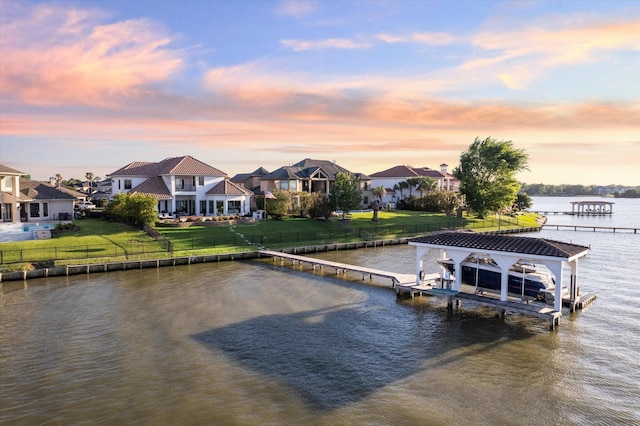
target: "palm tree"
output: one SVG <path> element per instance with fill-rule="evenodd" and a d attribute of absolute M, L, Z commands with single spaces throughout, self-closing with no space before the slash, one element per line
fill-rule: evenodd
<path fill-rule="evenodd" d="M 416 187 L 420 192 L 421 199 L 423 197 L 423 193 L 426 192 L 428 193 L 434 191 L 437 187 L 437 183 L 435 180 L 425 176 L 420 176 L 422 177 L 417 178 L 417 182 Z"/>
<path fill-rule="evenodd" d="M 59 173 L 58 173 L 55 175 L 57 187 L 60 187 L 62 182 L 62 175 Z"/>
<path fill-rule="evenodd" d="M 407 189 L 409 188 L 409 184 L 405 181 L 401 181 L 396 185 L 398 188 L 400 192 L 400 199 L 402 199 L 404 198 L 403 193 L 403 189 Z"/>
<path fill-rule="evenodd" d="M 86 178 L 89 183 L 89 199 L 91 199 L 92 193 L 92 184 L 94 176 L 95 175 L 91 172 L 87 172 L 85 175 Z"/>
<path fill-rule="evenodd" d="M 384 186 L 379 186 L 372 189 L 371 192 L 374 197 L 378 197 L 380 201 L 381 204 L 382 202 L 382 197 L 384 197 L 385 196 L 387 192 Z"/>
<path fill-rule="evenodd" d="M 410 199 L 412 195 L 412 188 L 418 185 L 418 179 L 417 177 L 407 178 L 406 182 L 408 186 L 409 191 L 409 195 Z"/>

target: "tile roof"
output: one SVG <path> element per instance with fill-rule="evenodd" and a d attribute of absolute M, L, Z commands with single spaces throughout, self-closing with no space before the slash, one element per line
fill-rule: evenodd
<path fill-rule="evenodd" d="M 359 177 L 364 180 L 368 180 L 370 178 L 366 175 L 361 173 L 353 173 L 331 161 L 325 160 L 305 159 L 290 166 L 284 166 L 271 173 L 270 173 L 261 177 L 268 180 L 279 179 L 305 179 L 310 177 L 320 169 L 326 173 L 330 179 L 335 179 L 335 176 L 340 172 L 348 173 Z"/>
<path fill-rule="evenodd" d="M 440 179 L 446 176 L 446 175 L 439 171 L 431 169 L 427 167 L 422 167 L 414 168 L 410 166 L 403 165 L 399 165 L 383 171 L 371 174 L 370 177 L 375 178 L 407 178 L 424 176 L 436 179 Z"/>
<path fill-rule="evenodd" d="M 252 195 L 252 192 L 237 184 L 227 179 L 225 179 L 206 192 L 206 195 Z"/>
<path fill-rule="evenodd" d="M 20 200 L 76 200 L 76 197 L 52 186 L 47 183 L 29 180 L 20 180 Z"/>
<path fill-rule="evenodd" d="M 588 252 L 589 247 L 541 238 L 523 237 L 478 233 L 464 232 L 445 232 L 422 237 L 415 238 L 411 240 L 412 243 L 436 245 L 443 246 L 468 248 L 477 250 L 498 251 L 562 258 L 568 258 Z"/>
<path fill-rule="evenodd" d="M 132 194 L 137 194 L 150 195 L 159 200 L 167 200 L 172 199 L 171 192 L 167 187 L 162 177 L 156 176 L 148 179 L 143 182 L 139 185 L 132 189 L 129 193 Z"/>
<path fill-rule="evenodd" d="M 149 162 L 133 162 L 107 175 L 110 176 L 145 176 L 150 177 L 164 175 L 188 175 L 211 176 L 227 176 L 225 173 L 199 160 L 187 155 L 187 156 L 167 158 L 157 163 Z"/>

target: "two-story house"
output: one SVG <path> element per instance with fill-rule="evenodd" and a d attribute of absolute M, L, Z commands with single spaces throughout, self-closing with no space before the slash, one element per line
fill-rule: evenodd
<path fill-rule="evenodd" d="M 151 195 L 158 200 L 158 212 L 162 215 L 176 216 L 181 215 L 213 216 L 234 214 L 243 215 L 250 213 L 250 199 L 253 194 L 250 190 L 230 181 L 225 173 L 209 165 L 190 156 L 166 158 L 159 162 L 133 162 L 107 175 L 111 178 L 111 192 L 112 196 L 122 193 Z"/>
<path fill-rule="evenodd" d="M 0 216 L 2 222 L 19 222 L 19 205 L 20 177 L 23 173 L 4 165 L 0 164 Z"/>
<path fill-rule="evenodd" d="M 374 188 L 382 186 L 386 189 L 387 193 L 382 199 L 382 204 L 390 203 L 393 208 L 398 201 L 409 196 L 409 189 L 402 192 L 395 190 L 401 182 L 405 182 L 411 178 L 427 177 L 436 181 L 439 190 L 459 192 L 460 181 L 447 172 L 448 164 L 440 164 L 440 171 L 424 167 L 415 168 L 410 166 L 404 165 L 395 166 L 386 170 L 374 173 L 370 175 L 371 181 L 371 186 Z M 417 191 L 414 186 L 411 190 L 415 194 Z"/>
<path fill-rule="evenodd" d="M 268 174 L 264 175 L 260 178 L 260 192 L 279 190 L 287 190 L 294 193 L 298 192 L 318 192 L 327 195 L 330 193 L 333 182 L 335 182 L 336 175 L 340 172 L 348 173 L 358 178 L 360 182 L 360 188 L 363 194 L 363 206 L 368 206 L 369 204 L 371 186 L 369 177 L 361 173 L 353 173 L 333 162 L 325 160 L 319 160 L 305 159 L 290 166 L 284 166 Z"/>
<path fill-rule="evenodd" d="M 24 173 L 0 164 L 0 215 L 2 223 L 56 220 L 69 220 L 73 218 L 75 198 L 70 195 L 47 183 L 21 178 Z"/>

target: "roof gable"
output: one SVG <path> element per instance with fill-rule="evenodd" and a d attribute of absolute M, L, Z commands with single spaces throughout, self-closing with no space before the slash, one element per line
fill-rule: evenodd
<path fill-rule="evenodd" d="M 141 176 L 150 177 L 164 175 L 189 175 L 208 176 L 225 177 L 225 173 L 199 160 L 187 155 L 187 156 L 167 158 L 157 163 L 149 162 L 133 162 L 107 175 L 110 176 Z"/>
<path fill-rule="evenodd" d="M 206 192 L 206 195 L 246 195 L 244 196 L 252 195 L 252 192 L 237 184 L 227 179 L 225 179 Z"/>
<path fill-rule="evenodd" d="M 161 175 L 190 175 L 213 176 L 225 176 L 227 174 L 199 160 L 187 155 L 187 156 L 168 158 L 158 163 L 158 169 L 156 174 Z"/>
<path fill-rule="evenodd" d="M 167 187 L 162 177 L 156 176 L 146 180 L 139 185 L 132 189 L 129 193 L 134 194 L 150 195 L 159 200 L 162 199 L 170 199 L 172 198 L 170 190 Z"/>
<path fill-rule="evenodd" d="M 3 175 L 19 175 L 17 176 L 24 174 L 24 173 L 4 165 L 0 164 L 0 174 Z"/>
<path fill-rule="evenodd" d="M 407 178 L 420 176 L 412 167 L 404 165 L 398 165 L 386 170 L 374 173 L 369 176 L 375 178 Z"/>

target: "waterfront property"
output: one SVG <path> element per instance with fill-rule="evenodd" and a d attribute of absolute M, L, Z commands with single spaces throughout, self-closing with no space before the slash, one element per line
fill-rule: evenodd
<path fill-rule="evenodd" d="M 160 215 L 172 217 L 180 215 L 210 216 L 229 215 L 247 215 L 250 211 L 250 200 L 253 193 L 228 179 L 225 173 L 190 156 L 168 158 L 157 163 L 147 162 L 133 162 L 109 174 L 112 184 L 112 195 L 123 193 L 151 195 L 158 200 L 158 211 Z"/>
<path fill-rule="evenodd" d="M 73 219 L 75 197 L 47 183 L 21 178 L 22 172 L 0 165 L 0 205 L 1 213 L 0 232 L 15 234 L 17 230 L 21 231 L 22 227 L 14 225 L 22 222 L 33 222 L 37 223 L 47 221 L 69 220 Z"/>

